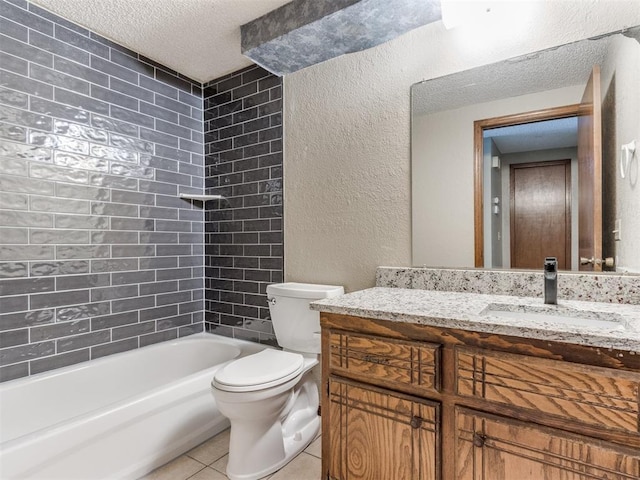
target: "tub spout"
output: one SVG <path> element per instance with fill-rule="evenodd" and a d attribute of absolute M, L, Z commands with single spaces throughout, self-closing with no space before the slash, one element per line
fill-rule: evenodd
<path fill-rule="evenodd" d="M 544 264 L 544 304 L 557 304 L 557 261 L 556 257 L 546 257 Z"/>

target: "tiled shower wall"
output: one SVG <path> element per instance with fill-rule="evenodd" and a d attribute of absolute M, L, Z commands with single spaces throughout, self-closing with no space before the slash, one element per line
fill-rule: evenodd
<path fill-rule="evenodd" d="M 266 343 L 276 344 L 266 300 L 266 286 L 270 283 L 281 282 L 283 278 L 282 183 L 282 80 L 257 66 L 253 66 L 206 84 L 204 89 L 206 176 L 205 184 L 207 193 L 224 195 L 224 200 L 209 201 L 207 207 L 205 269 L 205 326 L 208 331 L 228 336 Z"/>
<path fill-rule="evenodd" d="M 202 104 L 201 85 L 24 1 L 0 1 L 0 229 L 0 379 L 8 380 L 203 330 L 203 211 L 177 195 L 181 193 L 202 193 L 204 187 Z"/>

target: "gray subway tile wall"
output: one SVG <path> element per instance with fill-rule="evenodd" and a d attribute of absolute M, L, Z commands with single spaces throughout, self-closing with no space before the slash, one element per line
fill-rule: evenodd
<path fill-rule="evenodd" d="M 270 344 L 277 344 L 270 319 L 266 299 L 266 285 L 283 281 L 282 180 L 282 80 L 258 66 L 252 66 L 208 83 L 204 87 L 204 129 L 206 177 L 205 182 L 206 193 L 223 195 L 225 200 L 208 201 L 205 226 L 205 327 L 209 332 Z"/>
<path fill-rule="evenodd" d="M 0 380 L 8 380 L 202 331 L 204 318 L 203 211 L 200 206 L 178 198 L 179 193 L 203 193 L 204 181 L 202 85 L 23 0 L 0 1 Z M 263 130 L 263 138 L 276 133 Z"/>

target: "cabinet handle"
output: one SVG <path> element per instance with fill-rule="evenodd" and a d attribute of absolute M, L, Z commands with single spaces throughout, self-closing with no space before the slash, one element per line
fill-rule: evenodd
<path fill-rule="evenodd" d="M 384 365 L 388 365 L 390 364 L 390 360 L 386 358 L 382 357 L 378 357 L 374 355 L 363 355 L 362 360 L 366 362 Z"/>
<path fill-rule="evenodd" d="M 422 424 L 423 420 L 421 417 L 417 416 L 413 416 L 410 422 L 410 426 L 415 429 L 420 428 Z"/>
<path fill-rule="evenodd" d="M 479 448 L 484 446 L 486 438 L 486 436 L 476 433 L 474 433 L 473 438 L 473 444 L 475 447 L 479 447 Z"/>

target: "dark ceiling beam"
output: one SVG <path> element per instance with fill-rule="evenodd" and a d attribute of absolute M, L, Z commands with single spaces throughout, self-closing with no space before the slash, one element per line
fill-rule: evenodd
<path fill-rule="evenodd" d="M 241 27 L 242 53 L 257 64 L 277 75 L 281 76 L 344 54 L 364 50 L 388 41 L 413 29 L 441 19 L 440 0 L 295 0 Z"/>

